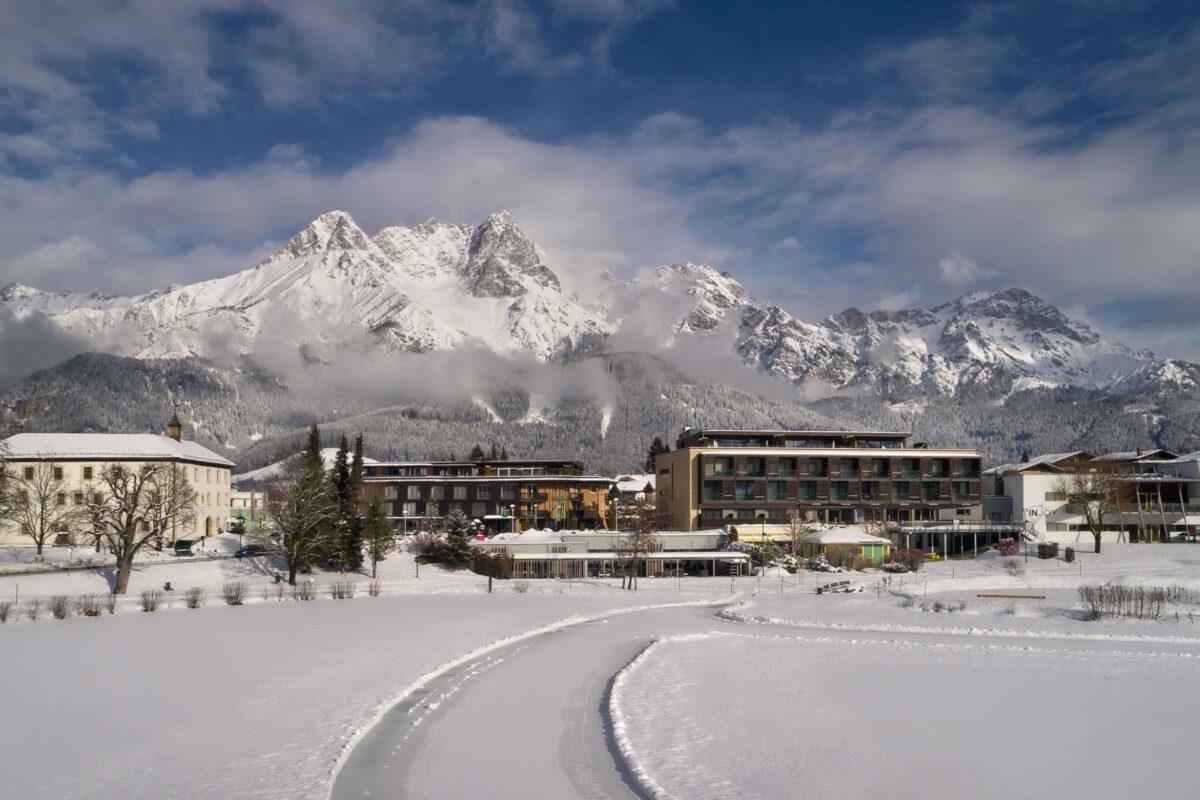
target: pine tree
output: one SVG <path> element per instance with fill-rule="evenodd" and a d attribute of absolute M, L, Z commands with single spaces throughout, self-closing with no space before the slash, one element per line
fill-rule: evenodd
<path fill-rule="evenodd" d="M 502 461 L 509 461 L 509 456 L 506 448 L 502 448 L 500 453 L 499 460 Z"/>
<path fill-rule="evenodd" d="M 486 456 L 485 452 L 481 446 L 477 443 L 474 446 L 470 452 L 468 460 L 473 461 L 481 461 L 485 460 Z"/>
<path fill-rule="evenodd" d="M 346 530 L 343 548 L 343 556 L 346 567 L 349 571 L 359 571 L 363 566 L 364 518 L 362 512 L 363 466 L 363 438 L 361 432 L 355 439 L 353 456 L 349 468 L 346 499 L 342 509 L 346 524 Z"/>
<path fill-rule="evenodd" d="M 446 538 L 441 544 L 438 551 L 439 559 L 444 565 L 452 569 L 463 569 L 470 566 L 472 559 L 469 541 L 469 523 L 462 511 L 454 509 L 445 518 L 443 529 Z"/>
<path fill-rule="evenodd" d="M 490 451 L 488 455 L 488 460 L 495 461 L 497 460 L 499 456 L 496 444 L 494 441 L 491 444 Z"/>
<path fill-rule="evenodd" d="M 385 560 L 386 556 L 394 548 L 394 533 L 381 500 L 377 497 L 372 497 L 367 509 L 366 515 L 362 522 L 362 534 L 371 562 L 371 574 L 373 579 L 377 577 L 377 563 Z"/>
<path fill-rule="evenodd" d="M 649 448 L 643 470 L 647 473 L 653 473 L 656 469 L 655 462 L 658 455 L 668 451 L 660 436 L 655 436 Z"/>

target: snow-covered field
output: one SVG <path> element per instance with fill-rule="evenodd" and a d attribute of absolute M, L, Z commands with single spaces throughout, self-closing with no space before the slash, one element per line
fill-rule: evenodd
<path fill-rule="evenodd" d="M 576 796 L 610 796 L 627 764 L 589 737 L 604 736 L 605 687 L 635 653 L 660 640 L 618 678 L 610 703 L 629 757 L 647 783 L 677 797 L 887 796 L 892 797 L 1117 797 L 1137 791 L 1147 796 L 1182 794 L 1200 655 L 1200 608 L 1178 603 L 1158 620 L 1087 621 L 1074 595 L 1080 582 L 1200 586 L 1200 545 L 1108 545 L 1103 556 L 1080 553 L 1081 566 L 1033 559 L 1014 577 L 994 558 L 935 564 L 887 584 L 882 573 L 770 575 L 759 578 L 644 579 L 638 592 L 622 592 L 610 581 L 531 581 L 524 595 L 504 581 L 489 595 L 485 577 L 415 565 L 410 555 L 394 555 L 382 564 L 383 596 L 367 597 L 365 575 L 353 600 L 331 600 L 322 589 L 339 575 L 315 575 L 320 597 L 311 603 L 275 598 L 272 565 L 263 560 L 165 560 L 136 570 L 129 598 L 112 617 L 31 620 L 15 615 L 0 630 L 0 680 L 6 688 L 0 732 L 0 798 L 326 798 L 339 765 L 371 721 L 448 665 L 468 663 L 486 648 L 582 619 L 633 612 L 561 638 L 528 638 L 506 667 L 463 679 L 457 708 L 426 708 L 418 751 L 401 761 L 425 769 L 448 761 L 439 751 L 475 721 L 469 712 L 526 674 L 521 697 L 504 696 L 508 708 L 529 708 L 529 719 L 494 714 L 478 721 L 502 740 L 506 730 L 523 730 L 559 754 L 522 754 L 525 763 L 564 771 L 544 786 L 574 786 Z M 0 577 L 0 599 L 33 597 L 106 591 L 108 576 L 102 570 Z M 210 591 L 206 608 L 187 610 L 179 597 L 154 615 L 136 610 L 137 593 L 168 581 L 178 590 L 200 585 Z M 246 607 L 225 607 L 219 589 L 228 580 L 245 580 L 251 589 Z M 647 614 L 633 609 L 684 603 L 728 604 L 723 608 Z M 814 583 L 848 578 L 862 592 L 815 595 Z M 521 796 L 530 783 L 515 772 L 513 791 L 490 783 L 490 797 Z M 1045 594 L 1046 600 L 985 600 L 976 593 Z M 371 751 L 363 750 L 356 772 L 371 787 Z M 375 786 L 380 797 L 394 784 L 417 796 L 411 780 Z M 476 756 L 502 782 L 507 771 Z M 573 752 L 590 763 L 581 771 L 570 766 Z"/>

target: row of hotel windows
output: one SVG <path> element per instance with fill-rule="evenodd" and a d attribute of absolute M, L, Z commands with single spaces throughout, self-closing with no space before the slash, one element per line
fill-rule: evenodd
<path fill-rule="evenodd" d="M 418 502 L 402 502 L 400 516 L 407 517 L 438 517 L 443 516 L 439 505 L 436 501 L 425 502 L 423 515 Z M 461 502 L 449 502 L 449 511 L 458 511 L 469 515 L 474 518 L 479 518 L 488 514 L 487 503 L 483 502 L 473 502 L 469 504 Z M 501 507 L 499 513 L 504 516 L 509 516 L 508 509 Z"/>
<path fill-rule="evenodd" d="M 405 487 L 405 500 L 419 500 L 427 498 L 431 500 L 446 500 L 446 487 L 437 484 L 428 486 L 428 496 L 422 493 L 422 485 L 409 485 Z M 478 500 L 489 500 L 493 498 L 492 485 L 476 485 L 474 489 L 474 498 Z M 498 487 L 498 497 L 502 500 L 514 500 L 517 496 L 517 487 L 513 485 L 502 485 Z M 467 500 L 469 487 L 465 485 L 455 485 L 450 487 L 452 500 Z M 389 485 L 386 489 L 386 499 L 391 500 L 400 499 L 400 487 Z"/>
<path fill-rule="evenodd" d="M 815 457 L 801 460 L 793 457 L 778 458 L 773 474 L 784 477 L 799 475 L 798 467 L 809 477 L 823 477 L 831 474 L 845 477 L 859 477 L 862 473 L 858 459 L 843 458 L 831 465 L 831 458 Z M 739 475 L 754 477 L 764 477 L 767 473 L 766 459 L 762 457 L 747 457 L 743 459 L 741 467 L 735 470 L 734 458 L 730 457 L 706 457 L 704 461 L 704 476 L 709 477 L 719 477 Z M 912 478 L 921 477 L 920 460 L 915 458 L 890 459 L 874 458 L 865 474 L 875 477 L 884 478 L 895 476 Z M 951 459 L 935 459 L 930 462 L 926 477 L 949 477 L 951 473 Z M 969 477 L 978 477 L 978 462 L 971 460 L 959 461 L 957 474 Z"/>
<path fill-rule="evenodd" d="M 389 477 L 425 477 L 429 476 L 448 477 L 470 477 L 482 474 L 473 466 L 436 467 L 422 466 L 382 466 L 378 474 Z M 526 477 L 564 475 L 568 473 L 561 467 L 528 466 L 524 467 L 495 467 L 485 474 L 503 477 Z"/>
<path fill-rule="evenodd" d="M 725 493 L 725 481 L 704 481 L 702 497 L 705 502 L 718 502 L 723 500 L 748 501 L 765 499 L 769 501 L 785 501 L 791 499 L 802 501 L 814 501 L 818 499 L 818 483 L 814 481 L 789 482 L 772 480 L 764 482 L 738 480 L 734 482 L 732 497 Z M 891 485 L 890 498 L 897 501 L 917 499 L 916 491 L 919 484 L 907 481 L 893 481 Z M 857 498 L 865 501 L 886 499 L 883 485 L 863 481 Z M 830 481 L 828 500 L 835 501 L 851 499 L 851 484 L 847 481 Z M 971 493 L 971 484 L 966 481 L 951 482 L 951 499 L 958 501 L 969 500 Z M 939 500 L 941 484 L 934 482 L 921 482 L 919 486 L 920 500 Z M 795 498 L 789 498 L 789 486 L 795 486 Z"/>
<path fill-rule="evenodd" d="M 64 506 L 71 502 L 75 505 L 85 505 L 85 496 L 84 492 L 77 491 L 72 493 L 58 492 L 55 497 L 55 505 Z M 205 505 L 213 505 L 214 493 L 208 492 L 206 493 L 196 493 L 196 502 Z M 229 495 L 218 492 L 215 496 L 216 504 L 221 506 L 227 499 Z M 28 492 L 20 491 L 16 494 L 22 504 L 27 502 Z"/>
<path fill-rule="evenodd" d="M 95 476 L 95 468 L 91 466 L 82 466 L 81 471 L 81 480 L 90 482 Z M 64 480 L 66 467 L 56 465 L 52 467 L 54 480 Z M 31 480 L 35 477 L 35 467 L 27 465 L 23 468 L 24 479 Z M 216 483 L 228 483 L 228 472 L 217 469 L 216 474 Z M 213 482 L 213 468 L 203 468 L 204 482 Z M 192 467 L 192 482 L 201 482 L 201 468 Z M 185 473 L 188 468 L 184 466 Z"/>

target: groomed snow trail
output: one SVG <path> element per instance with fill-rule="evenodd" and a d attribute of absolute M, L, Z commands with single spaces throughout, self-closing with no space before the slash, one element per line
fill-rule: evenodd
<path fill-rule="evenodd" d="M 392 710 L 358 744 L 342 768 L 332 792 L 334 800 L 369 797 L 438 798 L 484 796 L 491 798 L 569 797 L 585 799 L 639 798 L 607 733 L 608 690 L 612 678 L 657 637 L 714 629 L 713 608 L 677 607 L 629 613 L 552 632 L 489 653 L 441 676 Z"/>

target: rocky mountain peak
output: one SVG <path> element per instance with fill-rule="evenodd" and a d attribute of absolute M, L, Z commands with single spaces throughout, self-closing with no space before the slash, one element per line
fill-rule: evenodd
<path fill-rule="evenodd" d="M 525 294 L 532 284 L 559 290 L 560 286 L 557 276 L 541 262 L 534 243 L 515 223 L 507 210 L 491 215 L 474 230 L 469 241 L 467 262 L 460 272 L 465 289 L 472 295 L 482 297 L 515 297 Z"/>
<path fill-rule="evenodd" d="M 266 264 L 296 258 L 301 258 L 330 252 L 345 251 L 369 251 L 373 249 L 373 242 L 346 211 L 334 210 L 320 215 L 306 227 L 295 235 L 276 253 L 262 263 Z"/>

